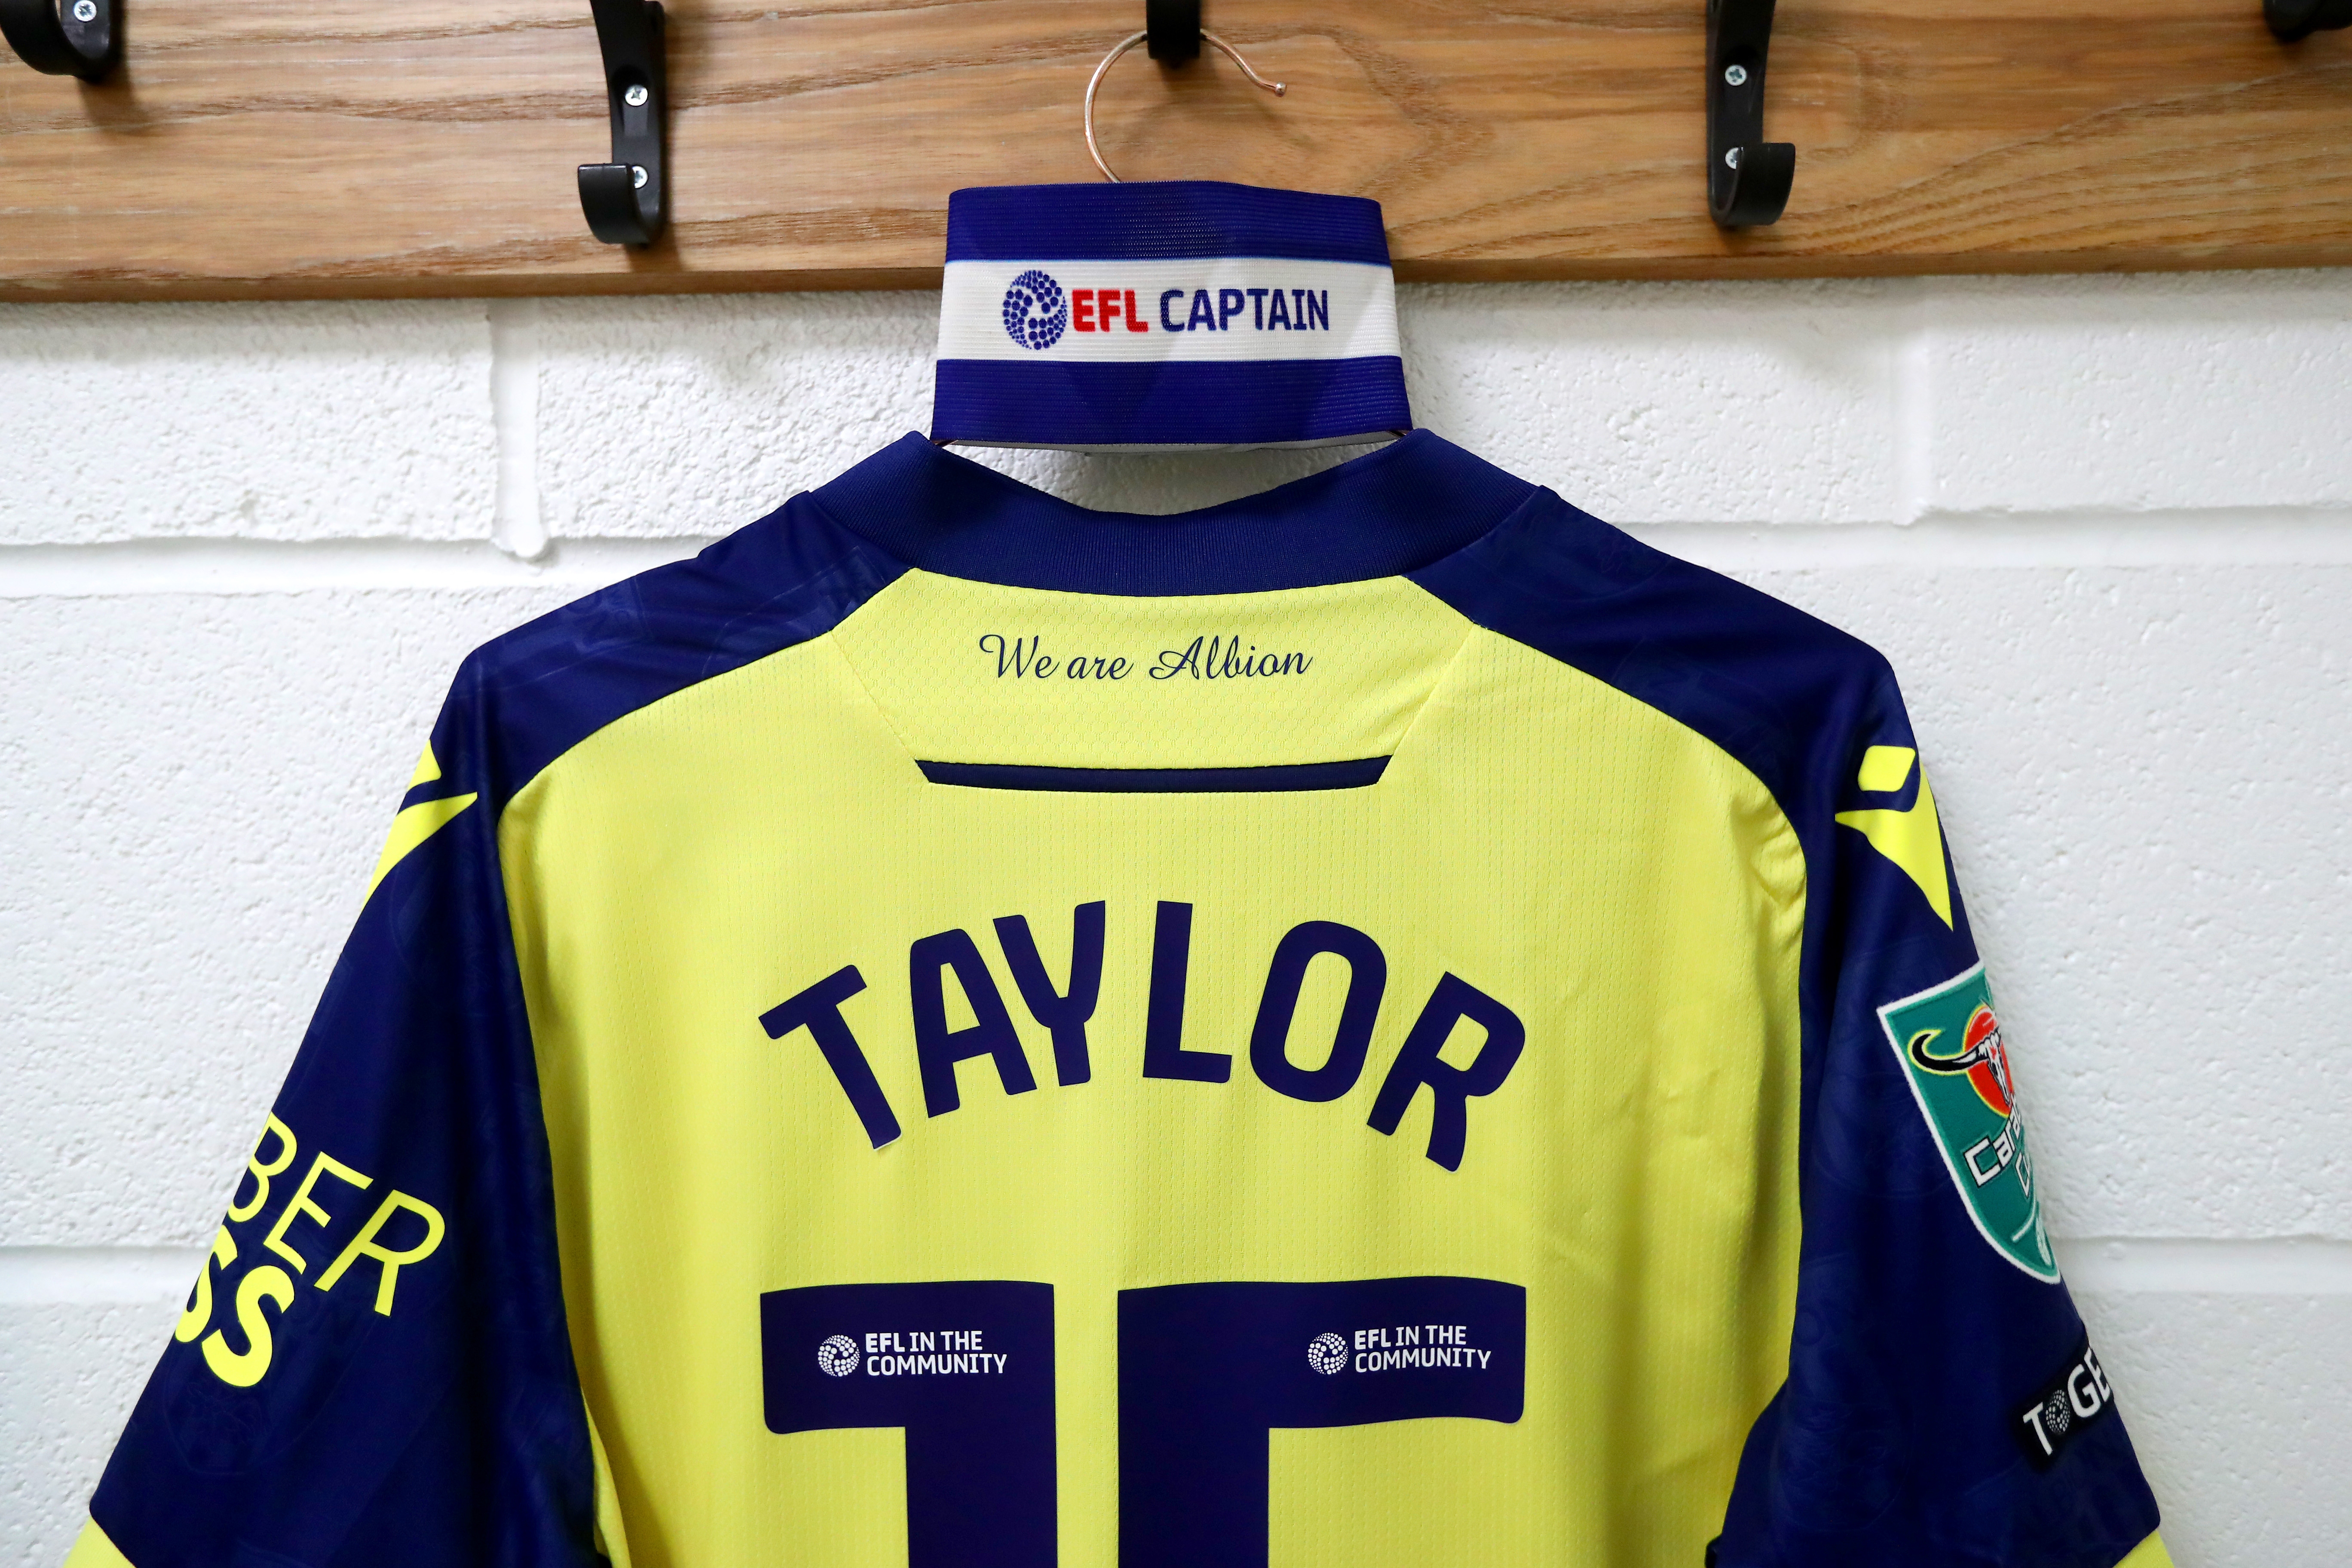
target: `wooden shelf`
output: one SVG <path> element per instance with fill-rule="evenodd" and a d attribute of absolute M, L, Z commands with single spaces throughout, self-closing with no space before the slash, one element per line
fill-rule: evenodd
<path fill-rule="evenodd" d="M 1384 204 L 1402 278 L 1457 279 L 1732 277 L 2293 266 L 2352 263 L 2352 32 L 2277 45 L 2252 0 L 2155 0 L 2124 10 L 2078 0 L 1781 0 L 1771 59 L 1766 132 L 1800 149 L 1794 196 L 1778 226 L 1727 236 L 1707 221 L 1703 182 L 1703 0 L 1219 0 L 1211 23 L 1291 90 L 1282 100 L 1249 90 L 1214 53 L 1171 79 L 1135 53 L 1112 72 L 1100 101 L 1105 151 L 1127 178 L 1211 177 L 1373 195 Z M 1094 180 L 1078 130 L 1078 98 L 1094 62 L 1141 17 L 1132 1 L 670 0 L 672 229 L 647 253 L 596 244 L 578 212 L 572 166 L 608 154 L 599 62 L 585 0 L 519 0 L 492 9 L 440 0 L 129 0 L 125 67 L 96 89 L 0 60 L 0 299 L 144 299 L 777 289 L 936 283 L 947 192 L 969 184 Z"/>

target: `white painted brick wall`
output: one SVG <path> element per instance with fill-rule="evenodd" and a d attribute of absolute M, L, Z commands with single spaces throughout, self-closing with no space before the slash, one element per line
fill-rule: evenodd
<path fill-rule="evenodd" d="M 1928 505 L 1958 512 L 2343 507 L 2352 502 L 2352 461 L 2346 456 L 2352 418 L 2352 322 L 2341 274 L 2303 272 L 2236 278 L 2222 289 L 2201 278 L 1981 279 L 1940 284 L 1931 294 L 1924 347 L 1937 451 Z"/>
<path fill-rule="evenodd" d="M 2117 1381 L 2183 1568 L 2335 1568 L 2352 1537 L 2352 272 L 2158 279 L 1406 289 L 1401 305 L 1422 421 L 1678 552 L 1734 571 L 1875 641 L 1902 671 L 2048 1149 L 2043 1159 L 2070 1275 Z M 926 419 L 934 296 L 909 294 L 298 306 L 0 307 L 0 371 L 19 433 L 0 466 L 0 1568 L 54 1568 L 341 940 L 424 727 L 459 655 L 496 629 L 751 519 Z M 1263 488 L 1330 459 L 1299 453 L 1210 460 L 994 454 L 985 459 L 1085 504 L 1169 511 Z"/>
<path fill-rule="evenodd" d="M 282 541 L 388 537 L 437 540 L 486 539 L 490 533 L 496 451 L 489 415 L 490 342 L 480 305 L 467 302 L 116 307 L 94 317 L 86 307 L 13 306 L 0 310 L 0 366 L 5 366 L 13 429 L 0 454 L 0 543 L 68 542 L 205 537 Z"/>
<path fill-rule="evenodd" d="M 7 1018 L 6 1092 L 0 1092 L 0 1247 L 194 1244 L 205 1241 L 357 909 L 377 839 L 458 659 L 478 642 L 561 601 L 560 590 L 516 589 L 318 591 L 248 595 L 155 594 L 0 599 L 0 645 L 42 656 L 11 669 L 0 768 L 12 875 L 0 883 L 0 1015 Z"/>
<path fill-rule="evenodd" d="M 2328 1047 L 2352 1042 L 2352 565 L 1959 567 L 1748 573 L 1761 586 L 1865 637 L 1894 660 L 1924 743 L 1969 907 L 2020 1054 L 2057 1231 L 2105 1237 L 2322 1237 L 2352 1241 L 2352 1055 Z"/>

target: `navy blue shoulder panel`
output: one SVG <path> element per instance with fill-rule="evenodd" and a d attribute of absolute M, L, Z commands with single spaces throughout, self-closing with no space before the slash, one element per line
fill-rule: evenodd
<path fill-rule="evenodd" d="M 555 1226 L 552 1174 L 529 1023 L 503 891 L 498 809 L 551 761 L 602 726 L 678 689 L 823 633 L 903 570 L 802 500 L 698 555 L 600 592 L 492 642 L 466 660 L 431 739 L 440 774 L 412 788 L 393 835 L 400 854 L 367 898 L 220 1226 L 187 1310 L 142 1395 L 90 1503 L 92 1516 L 137 1568 L 596 1568 L 594 1480 L 588 1422 L 567 1328 Z"/>
<path fill-rule="evenodd" d="M 1646 702 L 1706 735 L 1755 773 L 1807 839 L 1827 824 L 1799 816 L 1824 795 L 1806 784 L 1834 774 L 1845 759 L 1837 751 L 1859 728 L 1890 725 L 1910 743 L 1891 670 L 1869 646 L 1767 595 L 1643 544 L 1545 491 L 1502 526 L 1452 555 L 1407 575 L 1481 626 L 1539 649 Z"/>
<path fill-rule="evenodd" d="M 463 662 L 433 742 L 446 762 L 472 751 L 463 742 L 477 739 L 484 749 L 466 787 L 484 789 L 497 812 L 547 765 L 595 731 L 667 695 L 825 633 L 903 573 L 906 565 L 837 524 L 804 492 L 769 515 L 708 547 L 692 559 L 649 571 L 598 591 L 491 640 Z"/>
<path fill-rule="evenodd" d="M 1859 766 L 1871 746 L 1917 748 L 1889 666 L 1868 646 L 1765 595 L 1643 545 L 1545 492 L 1484 539 L 1408 575 L 1473 621 L 1582 670 L 1702 733 L 1759 777 L 1794 827 L 1806 858 L 1807 898 L 1799 998 L 1802 1026 L 1799 1189 L 1802 1215 L 1797 1321 L 1787 1382 L 1748 1434 L 1718 1550 L 1720 1568 L 1926 1568 L 1938 1564 L 2111 1568 L 2157 1526 L 2157 1511 L 2120 1420 L 2086 1422 L 2053 1464 L 2025 1451 L 2019 1420 L 2083 1354 L 2083 1326 L 2063 1287 L 2032 1276 L 1979 1233 L 1877 1010 L 1955 981 L 1978 960 L 1948 855 L 1948 920 L 1923 888 L 1838 814 L 1919 809 L 1925 772 L 1915 761 L 1898 790 L 1862 791 Z"/>

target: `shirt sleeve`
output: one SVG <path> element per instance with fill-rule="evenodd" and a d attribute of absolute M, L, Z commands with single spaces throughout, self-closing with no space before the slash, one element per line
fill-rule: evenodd
<path fill-rule="evenodd" d="M 184 1309 L 97 1487 L 71 1568 L 413 1568 L 419 1563 L 579 1568 L 626 1552 L 597 1529 L 597 1458 L 565 1329 L 545 1131 L 505 906 L 481 733 L 467 705 L 454 700 L 435 728 L 298 1057 L 238 1177 Z"/>
<path fill-rule="evenodd" d="M 2114 1386 L 2073 1305 L 2050 1244 L 2036 1176 L 2034 1120 L 2018 1101 L 2011 1040 L 1969 927 L 1928 779 L 1890 679 L 1824 746 L 1818 770 L 1832 798 L 1807 803 L 1810 899 L 1805 991 L 1807 1034 L 1801 1183 L 1803 1237 L 1787 1382 L 1751 1430 L 1713 1562 L 1722 1568 L 1790 1568 L 1834 1562 L 1849 1568 L 2111 1568 L 2164 1563 L 2156 1502 L 2138 1468 Z"/>

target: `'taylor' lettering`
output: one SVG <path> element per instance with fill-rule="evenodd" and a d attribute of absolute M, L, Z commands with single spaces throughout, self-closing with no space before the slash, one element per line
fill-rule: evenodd
<path fill-rule="evenodd" d="M 1271 957 L 1248 1051 L 1252 1069 L 1262 1084 L 1292 1099 L 1318 1103 L 1339 1100 L 1357 1085 L 1364 1070 L 1387 982 L 1387 959 L 1370 935 L 1336 922 L 1310 920 L 1289 930 Z M 1469 1101 L 1498 1091 L 1525 1047 L 1525 1027 L 1512 1009 L 1450 972 L 1434 985 L 1381 1083 L 1367 1124 L 1391 1136 L 1423 1088 L 1433 1099 L 1427 1158 L 1450 1171 L 1459 1169 L 1465 1152 Z M 910 1021 L 927 1117 L 959 1110 L 958 1063 L 986 1057 L 1008 1096 L 1033 1092 L 1038 1086 L 1008 1008 L 973 936 L 959 928 L 919 938 L 908 949 Z M 1097 901 L 1076 907 L 1066 989 L 1055 988 L 1024 916 L 1004 916 L 992 923 L 1024 1006 L 1051 1037 L 1056 1077 L 1062 1088 L 1084 1084 L 1093 1076 L 1087 1026 L 1096 1011 L 1104 965 L 1105 904 Z M 841 1007 L 867 984 L 855 964 L 845 965 L 760 1016 L 772 1039 L 806 1028 L 876 1149 L 898 1140 L 902 1126 Z M 1223 1084 L 1232 1077 L 1232 1056 L 1184 1045 L 1184 1001 L 1190 965 L 1192 905 L 1165 900 L 1158 903 L 1150 971 L 1141 1071 L 1145 1078 Z M 1349 979 L 1329 1052 L 1318 1067 L 1301 1068 L 1287 1056 L 1288 1037 L 1308 964 L 1326 953 L 1346 963 Z M 1455 1067 L 1439 1054 L 1458 1024 L 1467 1021 L 1486 1037 L 1469 1065 Z M 952 972 L 974 1021 L 960 1029 L 948 1026 L 944 980 Z"/>

